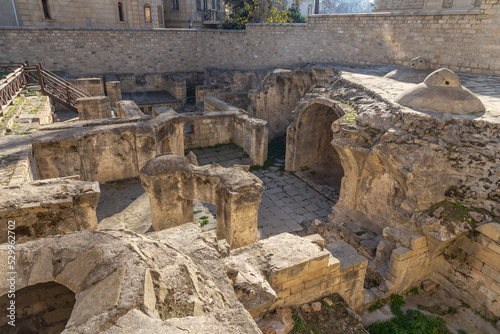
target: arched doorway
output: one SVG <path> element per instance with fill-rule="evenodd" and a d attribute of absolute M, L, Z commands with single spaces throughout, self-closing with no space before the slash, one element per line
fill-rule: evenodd
<path fill-rule="evenodd" d="M 19 333 L 27 334 L 34 333 L 61 333 L 64 329 L 72 313 L 75 302 L 75 293 L 63 285 L 53 282 L 48 282 L 28 286 L 15 291 L 15 298 L 10 294 L 6 294 L 0 297 L 0 307 L 8 312 L 13 299 L 15 302 L 15 327 L 9 324 L 9 317 L 3 317 L 0 321 L 0 333 L 10 334 Z"/>
<path fill-rule="evenodd" d="M 287 132 L 286 170 L 295 171 L 308 171 L 308 176 L 316 180 L 320 183 L 333 186 L 339 186 L 344 175 L 344 171 L 338 153 L 331 144 L 333 133 L 331 127 L 333 122 L 342 117 L 344 113 L 342 109 L 332 100 L 321 98 L 315 98 L 298 106 L 297 110 L 298 114 L 297 121 L 291 124 Z"/>

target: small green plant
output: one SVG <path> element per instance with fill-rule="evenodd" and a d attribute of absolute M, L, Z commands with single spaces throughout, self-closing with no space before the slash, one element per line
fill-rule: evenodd
<path fill-rule="evenodd" d="M 205 219 L 209 219 L 210 218 L 206 215 L 204 215 L 200 217 L 200 219 L 205 220 Z"/>
<path fill-rule="evenodd" d="M 311 171 L 309 172 L 311 175 L 315 175 L 316 173 L 316 171 Z"/>
<path fill-rule="evenodd" d="M 387 303 L 388 302 L 384 299 L 380 299 L 378 300 L 368 307 L 368 311 L 370 312 L 374 312 L 374 311 L 379 309 L 386 305 Z"/>
<path fill-rule="evenodd" d="M 390 297 L 390 306 L 391 312 L 395 315 L 399 316 L 403 314 L 403 312 L 401 309 L 405 304 L 404 297 L 398 294 L 391 294 Z"/>
<path fill-rule="evenodd" d="M 202 227 L 208 224 L 209 222 L 209 220 L 208 219 L 204 219 L 200 222 L 200 226 Z"/>
<path fill-rule="evenodd" d="M 196 214 L 202 212 L 202 210 L 194 210 L 193 213 Z"/>
<path fill-rule="evenodd" d="M 419 295 L 419 288 L 417 287 L 413 287 L 415 288 L 410 289 L 407 294 L 408 297 L 408 294 L 415 295 Z"/>
<path fill-rule="evenodd" d="M 294 174 L 295 176 L 295 171 L 289 171 L 289 174 L 293 176 Z"/>
<path fill-rule="evenodd" d="M 292 330 L 292 333 L 308 333 L 308 329 L 306 325 L 304 323 L 302 319 L 299 315 L 293 315 L 292 317 L 294 321 L 294 326 Z"/>
<path fill-rule="evenodd" d="M 461 307 L 467 308 L 471 308 L 472 307 L 461 299 L 458 300 L 461 302 Z"/>
<path fill-rule="evenodd" d="M 301 167 L 300 168 L 301 171 L 306 171 L 310 169 L 308 166 L 303 166 Z"/>

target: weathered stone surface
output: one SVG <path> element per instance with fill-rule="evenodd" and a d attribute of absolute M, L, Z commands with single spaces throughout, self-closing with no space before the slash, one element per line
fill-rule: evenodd
<path fill-rule="evenodd" d="M 144 114 L 134 101 L 128 100 L 122 100 L 115 103 L 116 107 L 117 117 L 144 117 Z"/>
<path fill-rule="evenodd" d="M 111 118 L 112 114 L 110 102 L 109 98 L 105 96 L 96 96 L 88 98 L 81 98 L 77 99 L 79 118 L 82 120 L 87 120 L 107 118 Z"/>
<path fill-rule="evenodd" d="M 399 68 L 386 74 L 385 77 L 400 81 L 416 83 L 420 83 L 424 81 L 427 76 L 432 72 L 431 65 L 428 59 L 424 57 L 416 57 L 411 60 L 406 66 L 405 68 Z"/>
<path fill-rule="evenodd" d="M 150 196 L 153 228 L 157 231 L 176 226 L 193 221 L 193 200 L 214 204 L 217 208 L 217 239 L 226 239 L 232 248 L 237 248 L 255 242 L 257 235 L 257 222 L 258 208 L 264 188 L 261 181 L 242 166 L 234 166 L 227 169 L 217 165 L 197 166 L 196 158 L 192 152 L 186 158 L 172 155 L 164 155 L 148 161 L 141 171 L 141 180 L 144 187 Z"/>
<path fill-rule="evenodd" d="M 428 75 L 424 82 L 401 94 L 395 101 L 400 104 L 409 107 L 422 110 L 437 112 L 457 114 L 465 114 L 483 112 L 485 108 L 481 101 L 469 90 L 461 85 L 459 77 L 453 72 L 447 69 L 440 69 Z"/>
<path fill-rule="evenodd" d="M 141 236 L 130 231 L 87 231 L 37 240 L 17 245 L 17 271 L 16 290 L 41 281 L 58 281 L 64 285 L 68 284 L 76 293 L 76 303 L 66 328 L 67 333 L 103 332 L 108 329 L 110 333 L 133 332 L 142 325 L 149 324 L 145 329 L 148 334 L 163 331 L 172 333 L 180 327 L 199 332 L 201 327 L 208 333 L 224 332 L 245 333 L 260 333 L 250 315 L 236 298 L 227 274 L 227 269 L 221 261 L 218 251 L 207 243 L 197 224 L 187 224 L 170 231 L 155 232 L 147 236 Z M 2 283 L 0 295 L 5 294 L 9 288 Z M 7 245 L 0 245 L 0 254 L 6 254 Z M 7 271 L 2 271 L 1 282 L 6 282 Z"/>
<path fill-rule="evenodd" d="M 0 191 L 0 218 L 3 222 L 0 227 L 1 234 L 0 243 L 7 242 L 7 221 L 15 221 L 15 230 L 16 242 L 24 242 L 53 235 L 98 228 L 95 210 L 98 202 L 100 190 L 97 182 L 80 181 L 77 177 L 70 177 L 39 181 L 20 186 L 2 187 Z"/>
<path fill-rule="evenodd" d="M 500 243 L 500 224 L 496 223 L 489 223 L 478 226 L 476 230 L 480 232 L 491 239 L 497 243 Z"/>

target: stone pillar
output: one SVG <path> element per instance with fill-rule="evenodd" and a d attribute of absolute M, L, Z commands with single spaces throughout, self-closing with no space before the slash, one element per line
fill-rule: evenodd
<path fill-rule="evenodd" d="M 123 100 L 122 99 L 121 86 L 120 81 L 114 81 L 110 82 L 106 82 L 106 89 L 108 96 L 110 100 L 111 107 L 115 107 L 116 103 Z"/>
<path fill-rule="evenodd" d="M 73 84 L 93 96 L 103 96 L 105 95 L 104 91 L 104 87 L 103 80 L 100 78 L 84 78 L 82 79 L 77 79 L 73 81 Z"/>
<path fill-rule="evenodd" d="M 112 117 L 110 102 L 109 98 L 105 96 L 96 96 L 98 97 L 83 98 L 77 99 L 78 107 L 77 107 L 79 115 L 80 120 L 87 120 L 108 118 Z"/>

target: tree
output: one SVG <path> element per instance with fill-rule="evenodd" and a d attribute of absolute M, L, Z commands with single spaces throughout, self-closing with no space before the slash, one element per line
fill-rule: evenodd
<path fill-rule="evenodd" d="M 320 7 L 320 13 L 324 14 L 347 13 L 354 13 L 371 12 L 374 7 L 374 0 L 321 0 Z"/>
<path fill-rule="evenodd" d="M 224 29 L 233 29 L 244 30 L 247 23 L 288 23 L 293 21 L 288 15 L 288 12 L 281 0 L 225 0 L 230 9 L 230 13 L 224 24 Z"/>

